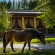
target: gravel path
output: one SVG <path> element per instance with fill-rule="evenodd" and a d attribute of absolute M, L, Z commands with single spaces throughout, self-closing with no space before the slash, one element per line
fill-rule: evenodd
<path fill-rule="evenodd" d="M 38 49 L 36 48 L 41 49 L 55 49 L 55 44 L 48 44 L 44 45 L 40 44 L 31 44 L 31 48 L 34 49 Z M 14 48 L 23 48 L 23 44 L 14 44 L 14 46 L 13 44 Z M 7 48 L 11 48 L 9 43 L 7 46 Z M 3 47 L 3 44 L 0 44 L 0 47 Z M 25 48 L 28 48 L 28 46 L 27 44 Z"/>

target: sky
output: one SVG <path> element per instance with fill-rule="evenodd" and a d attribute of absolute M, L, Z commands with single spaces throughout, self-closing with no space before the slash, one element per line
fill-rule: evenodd
<path fill-rule="evenodd" d="M 23 0 L 21 0 L 15 0 L 15 2 L 18 1 L 16 2 L 21 1 Z M 0 0 L 0 2 L 2 1 L 4 0 Z M 5 0 L 8 2 L 9 0 Z M 10 0 L 12 2 L 14 0 Z"/>
<path fill-rule="evenodd" d="M 20 0 L 15 0 L 15 2 L 18 1 L 22 1 Z M 0 0 L 0 2 L 2 1 L 4 0 Z M 5 0 L 8 2 L 9 0 Z M 14 0 L 10 0 L 12 2 Z"/>

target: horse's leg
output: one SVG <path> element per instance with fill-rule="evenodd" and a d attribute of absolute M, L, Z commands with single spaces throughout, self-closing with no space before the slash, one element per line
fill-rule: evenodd
<path fill-rule="evenodd" d="M 13 46 L 13 40 L 10 45 L 12 50 L 14 51 L 12 52 L 15 52 Z"/>
<path fill-rule="evenodd" d="M 4 44 L 3 49 L 4 47 L 3 51 L 5 54 L 6 44 Z"/>
<path fill-rule="evenodd" d="M 30 42 L 28 42 L 29 52 L 30 50 Z"/>
<path fill-rule="evenodd" d="M 27 42 L 25 42 L 23 47 L 22 50 L 22 54 L 23 52 Z"/>
<path fill-rule="evenodd" d="M 4 52 L 5 53 L 6 46 L 7 46 L 10 40 L 9 39 L 6 43 L 5 41 L 3 48 L 4 47 L 3 53 Z"/>

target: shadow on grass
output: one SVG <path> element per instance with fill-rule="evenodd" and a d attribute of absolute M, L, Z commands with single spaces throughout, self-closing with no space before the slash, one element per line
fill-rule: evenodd
<path fill-rule="evenodd" d="M 25 49 L 23 55 L 55 55 L 55 48 L 54 50 L 52 49 L 53 50 L 49 49 L 38 51 L 37 49 L 33 49 L 30 51 L 27 50 L 29 49 Z M 21 55 L 21 49 L 16 49 L 15 48 L 16 52 L 14 52 L 9 48 L 6 49 L 6 53 L 3 53 L 3 48 L 0 48 L 0 55 Z"/>

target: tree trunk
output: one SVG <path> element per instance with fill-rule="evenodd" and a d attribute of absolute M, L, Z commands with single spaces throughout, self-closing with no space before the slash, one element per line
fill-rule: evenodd
<path fill-rule="evenodd" d="M 2 39 L 2 31 L 1 33 L 1 41 Z"/>

